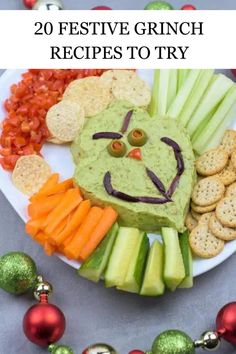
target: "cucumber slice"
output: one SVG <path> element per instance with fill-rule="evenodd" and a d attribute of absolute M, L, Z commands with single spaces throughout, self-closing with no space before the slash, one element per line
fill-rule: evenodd
<path fill-rule="evenodd" d="M 191 288 L 193 285 L 193 271 L 192 254 L 189 245 L 189 235 L 188 231 L 185 231 L 184 233 L 179 236 L 179 241 L 185 270 L 185 277 L 181 284 L 177 287 L 182 288 Z"/>
<path fill-rule="evenodd" d="M 167 115 L 168 116 L 175 119 L 178 117 L 186 103 L 199 76 L 202 70 L 198 69 L 193 69 L 192 71 L 191 69 L 184 83 L 178 92 L 177 95 L 168 110 Z"/>
<path fill-rule="evenodd" d="M 167 287 L 173 292 L 177 287 L 183 280 L 185 277 L 185 270 L 182 256 L 179 241 L 178 233 L 174 228 L 162 227 L 162 236 L 164 244 L 165 255 L 164 274 L 164 280 Z"/>
<path fill-rule="evenodd" d="M 137 244 L 134 251 L 133 256 L 129 265 L 128 270 L 123 283 L 118 289 L 134 293 L 139 293 L 142 283 L 145 266 L 147 257 L 147 255 L 149 248 L 149 240 L 145 232 L 140 232 L 140 239 Z"/>
<path fill-rule="evenodd" d="M 213 81 L 208 88 L 207 92 L 202 99 L 198 107 L 193 115 L 190 120 L 188 126 L 187 124 L 187 129 L 191 137 L 192 137 L 197 128 L 205 119 L 208 115 L 217 105 L 224 97 L 228 91 L 234 84 L 232 80 L 221 74 L 219 74 Z"/>
<path fill-rule="evenodd" d="M 92 281 L 97 282 L 99 281 L 107 265 L 116 237 L 119 228 L 117 223 L 115 223 L 111 229 L 92 255 L 84 262 L 78 271 L 79 275 Z"/>
<path fill-rule="evenodd" d="M 140 239 L 140 232 L 137 228 L 120 227 L 108 264 L 105 274 L 105 286 L 107 287 L 120 286 L 124 283 L 125 277 L 127 273 L 129 265 L 133 257 L 136 246 Z"/>
<path fill-rule="evenodd" d="M 159 79 L 160 69 L 155 69 L 154 72 L 153 86 L 152 90 L 152 94 L 151 101 L 149 106 L 148 111 L 151 117 L 157 114 L 158 100 L 159 81 Z"/>
<path fill-rule="evenodd" d="M 153 243 L 149 252 L 144 278 L 140 294 L 148 296 L 156 296 L 164 294 L 165 285 L 163 279 L 164 257 L 164 246 L 158 241 L 156 239 Z"/>
<path fill-rule="evenodd" d="M 213 68 L 208 70 L 203 70 L 200 74 L 187 101 L 177 119 L 179 120 L 184 127 L 187 125 L 191 117 L 200 101 L 204 94 L 212 78 L 214 73 L 214 72 Z"/>

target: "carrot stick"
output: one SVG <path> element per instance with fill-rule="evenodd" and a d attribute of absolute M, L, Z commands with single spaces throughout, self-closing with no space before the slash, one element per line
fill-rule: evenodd
<path fill-rule="evenodd" d="M 35 235 L 34 240 L 39 243 L 39 244 L 44 245 L 47 239 L 47 235 L 41 231 Z"/>
<path fill-rule="evenodd" d="M 48 190 L 48 195 L 56 194 L 64 192 L 71 188 L 73 188 L 73 179 L 71 178 L 57 184 L 55 184 L 49 189 Z"/>
<path fill-rule="evenodd" d="M 43 195 L 47 195 L 49 189 L 50 190 L 56 183 L 57 185 L 59 178 L 59 174 L 57 173 L 53 173 L 46 182 L 41 188 L 38 193 L 34 194 L 30 199 L 31 202 L 35 201 L 39 197 Z"/>
<path fill-rule="evenodd" d="M 30 217 L 34 219 L 42 216 L 49 213 L 49 212 L 57 206 L 62 199 L 63 198 L 63 194 L 57 194 L 59 195 L 46 196 L 33 203 L 29 204 L 28 209 L 28 213 Z"/>
<path fill-rule="evenodd" d="M 61 201 L 57 206 L 57 207 L 52 210 L 47 217 L 44 225 L 45 227 L 45 231 L 48 235 L 52 233 L 59 223 L 68 215 L 79 205 L 82 200 L 82 198 L 77 188 L 73 188 L 75 189 L 70 189 L 64 194 L 62 199 Z"/>
<path fill-rule="evenodd" d="M 118 216 L 117 212 L 111 207 L 108 207 L 104 209 L 102 217 L 99 221 L 96 227 L 90 236 L 89 240 L 85 245 L 82 250 L 79 256 L 83 261 L 89 257 L 97 247 L 102 240 L 106 235 L 109 230 L 115 222 Z"/>
<path fill-rule="evenodd" d="M 84 221 L 79 228 L 77 232 L 70 243 L 65 247 L 64 252 L 67 258 L 72 259 L 77 259 L 79 256 L 81 251 L 84 246 L 88 241 L 93 231 L 102 217 L 103 211 L 101 208 L 97 207 L 92 207 L 88 213 Z"/>
<path fill-rule="evenodd" d="M 55 243 L 58 246 L 69 236 L 73 233 L 74 229 L 75 230 L 81 225 L 89 211 L 91 207 L 91 203 L 90 200 L 83 200 L 79 205 L 72 215 L 71 214 L 71 219 L 66 226 L 63 231 L 59 234 L 52 234 L 49 239 L 51 243 Z"/>
<path fill-rule="evenodd" d="M 42 218 L 32 219 L 30 220 L 26 223 L 25 228 L 26 233 L 32 236 L 35 236 L 40 230 L 42 226 L 45 219 L 45 217 L 40 217 Z"/>
<path fill-rule="evenodd" d="M 57 248 L 60 253 L 64 254 L 64 249 L 71 241 L 75 235 L 77 231 L 75 232 L 74 232 L 65 239 L 58 247 L 59 248 Z"/>
<path fill-rule="evenodd" d="M 46 255 L 51 256 L 55 253 L 56 249 L 57 248 L 52 245 L 47 241 L 46 241 L 44 245 L 44 251 Z"/>

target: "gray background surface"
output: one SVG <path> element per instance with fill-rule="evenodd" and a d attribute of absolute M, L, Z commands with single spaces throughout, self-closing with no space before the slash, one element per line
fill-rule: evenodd
<path fill-rule="evenodd" d="M 9 251 L 23 251 L 32 256 L 37 263 L 39 272 L 54 285 L 54 295 L 51 300 L 63 310 L 67 319 L 67 327 L 66 332 L 61 342 L 71 345 L 74 349 L 75 354 L 80 354 L 88 344 L 99 341 L 110 343 L 122 354 L 126 354 L 133 348 L 148 349 L 156 335 L 165 329 L 176 328 L 186 331 L 193 338 L 197 338 L 204 330 L 214 328 L 214 322 L 215 316 L 220 307 L 228 302 L 236 300 L 236 286 L 235 279 L 236 259 L 234 255 L 220 266 L 195 280 L 195 287 L 190 290 L 179 290 L 174 293 L 166 293 L 164 297 L 158 298 L 145 298 L 104 288 L 102 284 L 96 285 L 78 277 L 74 270 L 55 257 L 46 257 L 40 247 L 29 239 L 24 232 L 24 224 L 0 192 L 0 253 L 3 254 Z M 0 354 L 30 354 L 43 353 L 44 351 L 27 341 L 23 335 L 21 323 L 25 311 L 35 302 L 31 296 L 22 296 L 18 298 L 8 295 L 0 290 Z M 125 0 L 84 0 L 64 0 L 64 4 L 67 9 L 88 9 L 93 6 L 102 4 L 111 6 L 115 9 L 142 9 L 146 3 L 146 0 L 129 1 Z M 190 2 L 200 9 L 236 9 L 236 4 L 235 0 L 222 1 L 218 0 L 191 0 Z M 6 1 L 0 0 L 0 9 L 23 9 L 22 0 L 12 0 Z M 223 354 L 235 354 L 235 348 L 224 342 L 218 353 Z M 172 4 L 178 8 L 188 1 L 171 0 Z M 233 42 L 233 38 L 228 41 Z"/>

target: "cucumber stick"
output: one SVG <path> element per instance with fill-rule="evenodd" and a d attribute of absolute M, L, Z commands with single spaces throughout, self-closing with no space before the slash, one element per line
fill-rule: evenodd
<path fill-rule="evenodd" d="M 177 118 L 181 112 L 187 101 L 198 78 L 202 70 L 198 69 L 193 69 L 192 71 L 191 69 L 186 79 L 177 94 L 177 95 L 169 108 L 166 115 L 172 118 Z"/>
<path fill-rule="evenodd" d="M 185 277 L 185 269 L 179 242 L 178 232 L 174 228 L 163 227 L 161 231 L 164 244 L 165 257 L 164 270 L 164 280 L 167 287 L 173 292 L 183 280 Z"/>
<path fill-rule="evenodd" d="M 78 274 L 92 281 L 97 282 L 99 281 L 107 265 L 112 249 L 118 230 L 118 225 L 116 222 L 103 240 L 92 255 L 84 262 L 78 271 Z"/>
<path fill-rule="evenodd" d="M 220 73 L 212 83 L 204 96 L 195 112 L 191 118 L 187 126 L 187 129 L 191 137 L 192 137 L 200 124 L 205 120 L 208 115 L 217 105 L 224 97 L 228 91 L 234 84 L 232 80 L 221 74 Z"/>
<path fill-rule="evenodd" d="M 159 77 L 160 71 L 159 69 L 155 69 L 154 72 L 153 86 L 152 90 L 152 94 L 151 101 L 149 106 L 148 111 L 151 117 L 157 114 L 158 97 L 159 83 Z"/>
<path fill-rule="evenodd" d="M 197 138 L 193 140 L 193 146 L 194 150 L 200 154 L 205 151 L 207 145 L 210 140 L 215 137 L 216 141 L 219 142 L 217 136 L 217 132 L 220 131 L 220 137 L 223 137 L 224 129 L 222 129 L 221 124 L 225 125 L 225 128 L 229 125 L 234 116 L 234 107 L 231 113 L 231 109 L 236 102 L 236 86 L 234 85 L 228 92 L 221 103 L 216 111 L 213 115 L 208 123 L 205 127 L 201 134 L 199 134 Z M 215 136 L 216 133 L 216 138 Z"/>
<path fill-rule="evenodd" d="M 193 285 L 193 268 L 192 255 L 191 250 L 189 244 L 189 235 L 188 231 L 185 231 L 184 233 L 179 236 L 179 241 L 185 269 L 185 277 L 178 287 L 181 288 L 191 288 Z"/>
<path fill-rule="evenodd" d="M 187 125 L 193 113 L 198 105 L 206 90 L 212 78 L 214 73 L 214 69 L 210 69 L 206 70 L 202 70 L 196 82 L 188 99 L 181 112 L 178 116 L 177 118 L 185 128 L 186 124 Z"/>
<path fill-rule="evenodd" d="M 164 261 L 164 247 L 159 241 L 155 240 L 153 243 L 149 252 L 146 268 L 145 272 L 142 286 L 140 294 L 148 296 L 154 296 L 163 295 L 165 288 L 163 277 Z"/>
<path fill-rule="evenodd" d="M 105 274 L 105 287 L 121 286 L 124 282 L 129 266 L 129 265 L 132 260 L 134 252 L 138 243 L 140 239 L 140 232 L 137 228 L 120 227 L 118 233 L 108 264 Z"/>
<path fill-rule="evenodd" d="M 134 293 L 139 293 L 142 283 L 144 271 L 146 263 L 146 260 L 149 249 L 149 240 L 145 232 L 140 232 L 140 236 L 133 253 L 132 258 L 129 264 L 128 268 L 124 281 L 122 285 L 118 287 L 118 289 Z"/>
<path fill-rule="evenodd" d="M 178 75 L 178 70 L 176 69 L 171 69 L 169 75 L 168 93 L 167 104 L 167 110 L 168 110 L 175 98 L 177 93 Z"/>

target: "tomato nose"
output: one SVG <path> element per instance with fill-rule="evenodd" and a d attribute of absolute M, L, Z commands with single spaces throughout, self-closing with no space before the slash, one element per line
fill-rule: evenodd
<path fill-rule="evenodd" d="M 141 149 L 139 148 L 135 148 L 131 150 L 130 150 L 128 154 L 127 153 L 127 157 L 128 157 L 138 160 L 142 160 Z"/>

